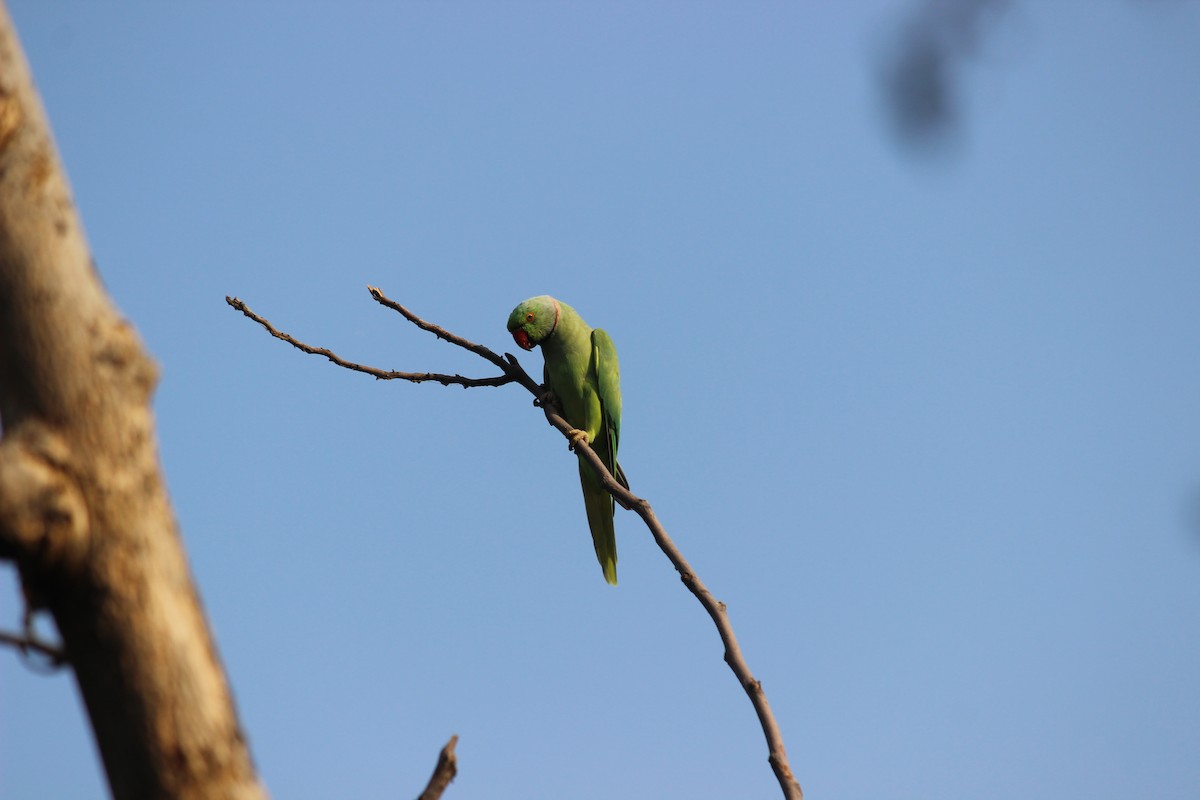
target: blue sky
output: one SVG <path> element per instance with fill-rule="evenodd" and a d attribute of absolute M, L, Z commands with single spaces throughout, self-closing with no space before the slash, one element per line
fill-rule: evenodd
<path fill-rule="evenodd" d="M 380 368 L 492 374 L 483 362 L 421 333 L 367 296 L 372 283 L 426 318 L 496 349 L 515 350 L 503 323 L 518 300 L 551 292 L 611 334 L 620 350 L 624 396 L 621 457 L 629 477 L 730 612 L 750 666 L 765 686 L 805 792 L 812 798 L 1194 798 L 1200 787 L 1200 268 L 1200 3 L 1102 0 L 1012 4 L 960 76 L 961 128 L 942 157 L 916 157 L 892 138 L 879 89 L 880 54 L 911 3 L 444 3 L 115 5 L 12 2 L 103 278 L 163 368 L 156 404 L 163 461 L 194 570 L 263 778 L 276 798 L 416 796 L 448 736 L 459 733 L 460 774 L 447 798 L 772 797 L 777 791 L 751 706 L 723 663 L 715 630 L 632 513 L 617 518 L 621 586 L 606 587 L 591 550 L 572 456 L 523 391 L 374 382 L 274 341 L 223 304 L 233 294 L 295 336 Z M 71 678 L 33 676 L 11 654 L 0 658 L 0 789 L 7 798 L 103 797 L 104 783 Z M 20 613 L 11 569 L 0 570 L 0 624 L 14 628 Z"/>

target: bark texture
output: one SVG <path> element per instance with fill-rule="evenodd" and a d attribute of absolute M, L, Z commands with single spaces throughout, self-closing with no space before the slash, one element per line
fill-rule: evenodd
<path fill-rule="evenodd" d="M 264 798 L 236 714 L 226 679 L 190 573 L 159 464 L 151 400 L 158 373 L 131 325 L 118 315 L 95 270 L 46 119 L 6 7 L 0 7 L 0 423 L 0 558 L 16 561 L 31 602 L 52 612 L 88 712 L 113 795 L 118 798 Z"/>

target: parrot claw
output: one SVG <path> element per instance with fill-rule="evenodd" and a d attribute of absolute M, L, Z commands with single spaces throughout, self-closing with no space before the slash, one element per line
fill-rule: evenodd
<path fill-rule="evenodd" d="M 568 449 L 573 452 L 580 441 L 586 444 L 590 444 L 590 439 L 586 431 L 575 429 L 571 429 L 567 434 L 569 440 Z"/>
<path fill-rule="evenodd" d="M 536 397 L 533 402 L 534 406 L 541 408 L 554 407 L 556 404 L 556 397 L 552 391 L 547 391 Z"/>

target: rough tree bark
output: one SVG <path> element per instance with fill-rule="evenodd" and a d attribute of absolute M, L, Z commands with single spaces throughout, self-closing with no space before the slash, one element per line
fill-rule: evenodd
<path fill-rule="evenodd" d="M 7 9 L 0 6 L 0 424 L 0 558 L 15 561 L 31 601 L 52 613 L 88 712 L 113 795 L 118 798 L 265 798 L 237 718 L 229 688 L 190 574 L 160 468 L 150 402 L 158 374 L 132 327 L 115 309 L 96 274 L 44 114 Z"/>

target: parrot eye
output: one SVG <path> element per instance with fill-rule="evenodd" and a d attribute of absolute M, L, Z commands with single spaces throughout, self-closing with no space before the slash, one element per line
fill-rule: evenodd
<path fill-rule="evenodd" d="M 529 323 L 530 322 L 534 321 L 536 315 L 532 312 L 528 312 L 526 315 L 526 319 Z"/>

